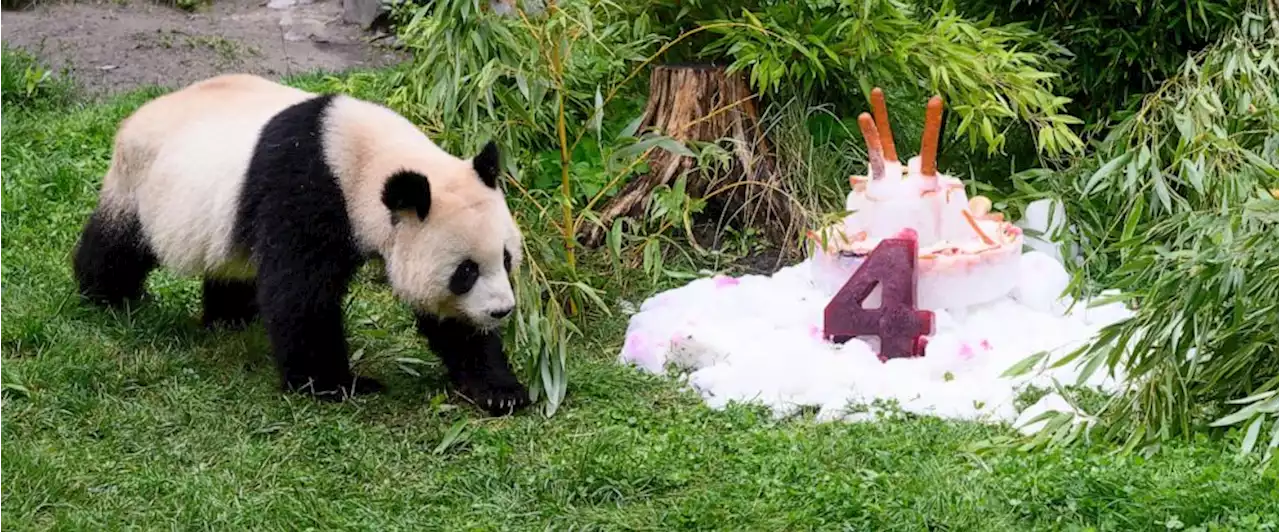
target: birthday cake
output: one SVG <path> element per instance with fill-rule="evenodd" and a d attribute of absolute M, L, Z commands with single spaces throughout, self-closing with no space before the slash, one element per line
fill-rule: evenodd
<path fill-rule="evenodd" d="M 937 149 L 943 100 L 935 96 L 928 105 L 920 155 L 909 160 L 905 166 L 898 161 L 881 89 L 875 89 L 871 95 L 875 119 L 863 112 L 858 121 L 868 147 L 868 175 L 850 177 L 852 189 L 846 200 L 847 215 L 838 223 L 809 233 L 811 262 L 815 283 L 834 294 L 864 262 L 866 257 L 882 240 L 912 231 L 918 240 L 917 285 L 918 306 L 925 309 L 963 308 L 1007 296 L 1015 288 L 1023 241 L 1022 230 L 994 211 L 990 200 L 982 196 L 968 197 L 962 180 L 937 172 Z M 879 302 L 879 292 L 874 290 L 864 305 L 875 308 Z"/>

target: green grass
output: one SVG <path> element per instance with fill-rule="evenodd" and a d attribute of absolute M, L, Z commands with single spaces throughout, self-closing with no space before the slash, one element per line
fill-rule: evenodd
<path fill-rule="evenodd" d="M 35 56 L 28 51 L 11 47 L 6 43 L 0 42 L 0 51 L 4 63 L 0 77 L 0 97 L 6 110 L 16 107 L 46 109 L 70 103 L 76 88 L 69 77 L 60 76 L 36 60 Z"/>
<path fill-rule="evenodd" d="M 127 312 L 106 312 L 76 299 L 68 259 L 79 230 L 94 205 L 96 187 L 107 164 L 114 126 L 154 90 L 95 105 L 67 104 L 44 109 L 7 105 L 3 117 L 3 294 L 3 521 L 14 530 L 186 529 L 449 530 L 613 529 L 840 530 L 1143 530 L 1182 526 L 1227 530 L 1276 530 L 1277 481 L 1275 464 L 1235 455 L 1229 442 L 1203 440 L 1168 447 L 1152 459 L 1110 456 L 1102 449 L 1078 448 L 1031 454 L 999 449 L 974 454 L 966 449 L 1007 429 L 918 417 L 871 424 L 817 424 L 807 419 L 774 420 L 757 407 L 712 411 L 674 383 L 614 364 L 624 324 L 621 317 L 590 324 L 590 337 L 572 347 L 570 396 L 551 420 L 529 412 L 505 419 L 483 419 L 479 411 L 445 399 L 440 367 L 414 335 L 410 317 L 366 271 L 353 291 L 347 317 L 354 350 L 362 348 L 361 371 L 379 376 L 391 386 L 389 394 L 330 405 L 279 392 L 261 325 L 239 333 L 207 333 L 197 325 L 199 282 L 158 273 L 149 281 L 150 300 Z M 448 434 L 460 421 L 468 423 L 461 439 Z"/>

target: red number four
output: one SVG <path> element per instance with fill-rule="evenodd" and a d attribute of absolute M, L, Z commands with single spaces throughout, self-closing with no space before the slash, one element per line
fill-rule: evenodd
<path fill-rule="evenodd" d="M 916 279 L 917 241 L 913 238 L 894 238 L 884 240 L 874 248 L 861 265 L 826 307 L 824 314 L 824 333 L 827 339 L 843 344 L 855 336 L 879 336 L 881 350 L 879 358 L 883 361 L 893 358 L 923 356 L 926 342 L 924 335 L 933 334 L 933 312 L 916 308 Z M 877 285 L 881 287 L 881 307 L 876 309 L 867 309 L 861 306 Z"/>

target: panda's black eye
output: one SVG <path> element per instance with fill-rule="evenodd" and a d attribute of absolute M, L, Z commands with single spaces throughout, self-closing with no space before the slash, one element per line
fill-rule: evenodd
<path fill-rule="evenodd" d="M 456 295 L 461 295 L 466 293 L 472 289 L 479 276 L 479 267 L 477 263 L 467 258 L 458 265 L 450 280 L 449 287 L 450 291 Z"/>
<path fill-rule="evenodd" d="M 509 273 L 511 272 L 512 264 L 512 259 L 511 255 L 508 251 L 504 249 L 503 255 L 503 261 L 504 269 Z"/>

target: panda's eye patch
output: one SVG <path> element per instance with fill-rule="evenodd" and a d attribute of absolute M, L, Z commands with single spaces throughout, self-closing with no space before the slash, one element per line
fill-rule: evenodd
<path fill-rule="evenodd" d="M 467 258 L 458 265 L 450 280 L 449 287 L 450 291 L 456 295 L 461 295 L 466 293 L 472 289 L 479 276 L 479 267 L 477 263 Z"/>
<path fill-rule="evenodd" d="M 508 251 L 504 249 L 503 254 L 503 262 L 504 268 L 509 274 L 512 267 L 512 259 L 511 255 Z"/>

